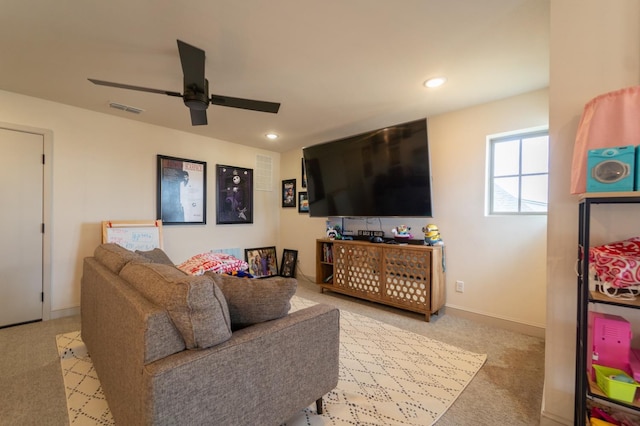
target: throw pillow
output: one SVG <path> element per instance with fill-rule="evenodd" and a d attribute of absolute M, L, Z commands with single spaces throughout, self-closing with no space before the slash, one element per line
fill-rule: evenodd
<path fill-rule="evenodd" d="M 207 348 L 221 343 L 231 338 L 231 329 L 228 306 L 223 294 L 210 277 L 206 276 L 189 276 L 172 266 L 155 263 L 142 264 L 138 263 L 129 263 L 122 269 L 120 276 L 127 281 L 145 297 L 157 305 L 166 309 L 174 324 L 182 336 L 188 349 Z"/>
<path fill-rule="evenodd" d="M 149 259 L 114 243 L 105 243 L 105 244 L 98 245 L 94 251 L 94 257 L 101 263 L 114 273 L 119 274 L 124 266 L 128 263 L 133 261 L 141 263 L 150 263 Z"/>
<path fill-rule="evenodd" d="M 159 248 L 154 248 L 153 250 L 145 251 L 136 250 L 135 253 L 139 254 L 147 258 L 153 262 L 167 265 L 176 266 L 173 262 L 163 250 Z"/>
<path fill-rule="evenodd" d="M 297 288 L 297 280 L 291 278 L 275 277 L 264 279 L 239 278 L 223 274 L 218 274 L 207 272 L 204 276 L 211 276 L 224 295 L 228 305 L 231 321 L 232 329 L 236 330 L 254 324 L 283 317 L 287 315 L 291 307 L 290 300 Z"/>

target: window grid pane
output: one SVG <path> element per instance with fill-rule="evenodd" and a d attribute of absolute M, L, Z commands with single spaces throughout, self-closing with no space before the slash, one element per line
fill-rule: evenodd
<path fill-rule="evenodd" d="M 548 201 L 548 131 L 515 135 L 490 140 L 490 175 L 489 196 L 490 214 L 546 214 Z"/>

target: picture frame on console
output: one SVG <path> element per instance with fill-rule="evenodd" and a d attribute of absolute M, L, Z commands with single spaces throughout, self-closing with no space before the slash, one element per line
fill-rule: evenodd
<path fill-rule="evenodd" d="M 157 155 L 157 176 L 156 217 L 165 225 L 206 224 L 206 162 L 162 155 Z"/>
<path fill-rule="evenodd" d="M 276 246 L 268 246 L 270 247 L 250 248 L 245 250 L 245 260 L 249 266 L 249 271 L 255 278 L 261 278 L 273 276 L 277 276 L 279 272 L 278 267 L 276 251 Z"/>
<path fill-rule="evenodd" d="M 296 179 L 282 180 L 282 207 L 285 208 L 292 207 L 296 207 Z"/>
<path fill-rule="evenodd" d="M 253 169 L 224 165 L 216 165 L 216 224 L 238 224 L 253 223 Z"/>
<path fill-rule="evenodd" d="M 309 211 L 308 192 L 304 191 L 302 191 L 298 193 L 298 212 L 301 213 L 309 213 Z"/>
<path fill-rule="evenodd" d="M 297 262 L 298 250 L 284 249 L 282 259 L 280 272 L 280 276 L 285 277 L 291 278 L 295 278 L 295 271 Z"/>

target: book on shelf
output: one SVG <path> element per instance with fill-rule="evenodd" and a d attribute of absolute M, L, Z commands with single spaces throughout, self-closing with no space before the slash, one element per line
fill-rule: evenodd
<path fill-rule="evenodd" d="M 331 244 L 323 243 L 323 262 L 328 263 L 333 263 L 332 245 Z"/>

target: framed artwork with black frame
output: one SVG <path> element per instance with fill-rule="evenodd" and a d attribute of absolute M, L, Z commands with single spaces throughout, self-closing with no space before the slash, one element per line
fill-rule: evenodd
<path fill-rule="evenodd" d="M 245 260 L 249 266 L 249 271 L 254 277 L 261 278 L 278 275 L 278 270 L 276 250 L 276 246 L 269 246 L 271 247 L 266 247 L 245 249 Z"/>
<path fill-rule="evenodd" d="M 299 213 L 309 213 L 309 211 L 308 192 L 304 191 L 302 191 L 298 193 L 298 209 Z"/>
<path fill-rule="evenodd" d="M 253 169 L 223 165 L 216 165 L 216 224 L 232 224 L 253 223 Z"/>
<path fill-rule="evenodd" d="M 282 259 L 280 272 L 280 276 L 292 278 L 295 278 L 295 270 L 297 262 L 298 251 L 296 250 L 284 249 Z"/>
<path fill-rule="evenodd" d="M 162 220 L 163 225 L 194 224 L 206 224 L 206 162 L 185 159 L 161 155 L 157 155 L 157 209 L 156 218 Z"/>
<path fill-rule="evenodd" d="M 282 208 L 291 207 L 296 207 L 296 179 L 282 180 Z"/>

